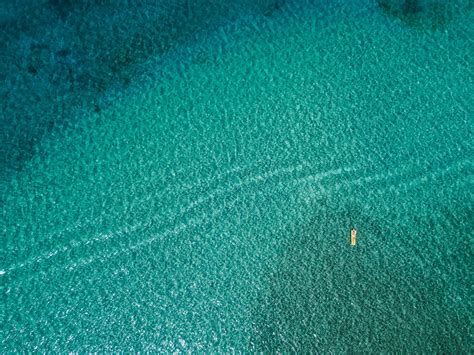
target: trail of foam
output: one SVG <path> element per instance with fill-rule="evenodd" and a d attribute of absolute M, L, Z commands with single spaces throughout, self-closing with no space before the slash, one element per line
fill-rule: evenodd
<path fill-rule="evenodd" d="M 229 203 L 219 209 L 210 215 L 208 214 L 200 218 L 190 218 L 187 222 L 176 224 L 165 229 L 161 232 L 153 235 L 147 239 L 139 241 L 131 245 L 112 252 L 108 254 L 94 255 L 88 258 L 84 258 L 67 265 L 58 265 L 49 270 L 48 271 L 48 275 L 54 274 L 55 272 L 65 270 L 70 272 L 82 267 L 84 267 L 100 260 L 108 260 L 112 258 L 143 247 L 164 239 L 165 237 L 172 236 L 177 236 L 186 230 L 192 230 L 212 221 L 217 217 L 221 215 L 226 211 L 232 208 L 235 203 L 239 201 L 239 198 L 235 198 Z M 34 274 L 25 279 L 21 280 L 22 282 L 16 284 L 15 287 L 6 289 L 8 294 L 13 290 L 19 291 L 21 285 L 31 281 L 38 277 L 38 274 Z"/>
<path fill-rule="evenodd" d="M 106 260 L 141 248 L 163 239 L 168 236 L 177 236 L 186 230 L 197 228 L 213 220 L 234 205 L 240 198 L 236 198 L 228 204 L 213 213 L 212 214 L 202 218 L 191 218 L 185 223 L 181 223 L 178 225 L 171 226 L 171 227 L 158 234 L 153 235 L 149 238 L 140 241 L 134 244 L 108 254 L 99 256 L 95 255 L 87 259 L 72 263 L 65 267 L 68 271 L 72 271 L 79 267 L 83 267 L 99 260 Z"/>
<path fill-rule="evenodd" d="M 302 170 L 302 165 L 298 165 L 290 167 L 278 169 L 262 174 L 253 176 L 241 183 L 236 184 L 230 187 L 214 193 L 212 197 L 206 198 L 201 204 L 212 199 L 217 195 L 227 195 L 241 188 L 268 181 L 270 178 Z M 143 246 L 148 245 L 168 235 L 178 234 L 186 229 L 194 219 L 191 219 L 190 222 L 176 226 L 171 226 L 168 230 L 161 234 L 141 241 L 120 251 L 115 252 L 106 257 L 107 258 L 121 254 L 126 251 L 138 249 Z M 352 167 L 350 168 L 342 168 L 330 170 L 329 171 L 316 174 L 321 179 L 328 176 L 344 173 L 356 170 Z M 227 210 L 229 206 L 227 205 L 219 210 L 209 218 L 203 218 L 202 221 L 207 221 L 211 220 L 223 212 L 223 210 Z M 93 257 L 86 263 L 81 263 L 81 265 L 88 265 L 99 257 Z M 239 200 L 239 196 L 232 201 L 230 205 L 232 205 Z"/>
<path fill-rule="evenodd" d="M 103 242 L 124 234 L 132 233 L 140 229 L 144 229 L 150 226 L 160 218 L 153 217 L 145 222 L 140 222 L 130 226 L 126 226 L 118 230 L 105 233 L 101 233 L 84 241 L 75 241 L 56 250 L 33 258 L 24 262 L 14 265 L 7 270 L 11 271 L 48 260 L 61 253 L 65 253 L 72 249 L 85 245 L 90 245 L 99 242 Z M 186 206 L 181 208 L 177 218 L 181 217 L 191 211 L 208 202 L 220 196 L 227 194 L 247 185 L 252 182 L 264 181 L 269 178 L 302 170 L 307 165 L 303 163 L 298 165 L 279 169 L 259 175 L 254 176 L 241 183 L 235 184 L 223 189 L 218 187 L 205 196 L 197 198 Z M 243 170 L 249 166 L 228 169 L 225 174 Z"/>
<path fill-rule="evenodd" d="M 186 183 L 169 186 L 160 191 L 162 193 L 152 198 L 159 198 L 163 196 L 168 192 L 180 192 L 192 190 L 204 186 L 209 183 L 214 181 L 218 181 L 236 173 L 256 166 L 262 162 L 255 161 L 254 162 L 247 164 L 239 166 L 233 167 L 222 172 L 218 172 L 216 175 L 212 175 L 208 176 L 203 180 L 192 184 Z M 88 223 L 87 225 L 79 222 L 74 223 L 66 227 L 59 231 L 53 233 L 47 236 L 49 239 L 63 235 L 68 232 L 71 232 L 85 226 L 91 225 L 95 222 L 101 218 L 99 216 Z M 146 198 L 136 202 L 137 204 L 150 198 L 148 195 Z"/>
<path fill-rule="evenodd" d="M 180 217 L 202 205 L 220 196 L 230 194 L 244 187 L 265 182 L 273 177 L 291 173 L 302 170 L 305 165 L 298 165 L 279 169 L 253 176 L 240 183 L 235 184 L 223 189 L 217 188 L 207 195 L 192 202 L 185 207 L 181 209 L 179 216 Z M 332 188 L 322 188 L 321 194 L 325 194 L 339 191 L 343 188 L 354 185 L 360 185 L 384 180 L 395 177 L 401 178 L 407 174 L 402 173 L 408 165 L 384 173 L 366 176 L 335 184 Z M 391 185 L 387 188 L 392 191 L 398 187 L 411 188 L 418 185 L 427 183 L 452 171 L 472 164 L 470 160 L 466 159 L 434 172 L 429 175 L 425 175 L 415 178 L 408 182 L 403 182 L 397 185 Z M 130 233 L 151 226 L 156 218 L 151 218 L 150 220 L 130 226 L 127 226 L 117 231 L 101 234 L 82 243 L 77 242 L 71 247 L 78 247 L 84 245 L 89 245 L 96 242 L 105 241 L 117 236 Z M 314 174 L 301 178 L 294 179 L 288 183 L 298 183 L 319 182 L 328 177 L 357 171 L 356 167 L 349 167 L 347 168 L 340 168 Z M 40 257 L 12 268 L 7 271 L 13 271 L 18 268 L 49 259 L 61 252 L 65 252 L 69 250 L 66 246 L 64 248 L 49 253 L 45 256 Z M 180 231 L 181 226 L 172 225 L 169 229 L 176 232 Z M 136 245 L 145 245 L 150 244 L 145 240 L 140 242 Z M 154 241 L 158 239 L 153 237 L 150 241 Z M 173 234 L 173 232 L 169 232 L 167 234 Z"/>
<path fill-rule="evenodd" d="M 206 185 L 213 181 L 219 181 L 220 179 L 224 179 L 238 172 L 243 171 L 247 169 L 255 167 L 259 162 L 255 161 L 254 162 L 247 164 L 235 167 L 233 167 L 222 172 L 218 172 L 216 175 L 208 176 L 203 180 L 190 184 L 189 183 L 177 184 L 172 186 L 168 186 L 161 190 L 159 195 L 153 197 L 155 198 L 159 198 L 163 196 L 169 192 L 180 192 L 192 190 Z M 70 232 L 76 231 L 80 228 L 92 225 L 100 219 L 100 217 L 95 218 L 87 224 L 85 224 L 78 222 L 72 224 L 66 227 L 47 236 L 48 239 L 58 237 Z M 148 196 L 143 199 L 137 202 L 137 204 L 151 198 Z"/>
<path fill-rule="evenodd" d="M 345 173 L 349 173 L 357 171 L 357 167 L 356 166 L 352 166 L 350 167 L 340 168 L 331 170 L 324 172 L 319 173 L 310 175 L 300 178 L 294 180 L 295 183 L 310 182 L 318 182 L 322 180 L 324 178 L 331 176 L 339 175 Z"/>
<path fill-rule="evenodd" d="M 472 163 L 471 159 L 463 159 L 465 160 L 458 161 L 446 167 L 439 169 L 428 174 L 420 175 L 407 182 L 401 182 L 398 184 L 392 184 L 388 186 L 386 190 L 392 191 L 396 191 L 397 187 L 401 189 L 402 187 L 408 190 L 416 186 L 430 182 L 438 179 L 441 177 L 464 168 L 472 167 Z M 396 178 L 401 179 L 410 173 L 405 170 L 412 167 L 407 164 L 402 166 L 380 174 L 376 174 L 363 177 L 358 177 L 339 183 L 335 184 L 336 191 L 338 191 L 342 188 L 345 188 L 357 185 L 365 185 Z M 321 180 L 318 176 L 311 175 L 300 178 L 293 182 L 297 184 L 306 184 L 314 182 L 318 182 Z M 324 191 L 329 191 L 323 186 L 319 187 Z M 351 170 L 347 168 L 346 172 L 351 172 Z"/>
<path fill-rule="evenodd" d="M 168 236 L 173 235 L 177 236 L 186 230 L 196 228 L 210 222 L 225 211 L 233 208 L 233 205 L 241 198 L 237 197 L 229 204 L 225 204 L 210 216 L 206 214 L 203 218 L 191 218 L 186 222 L 171 226 L 160 233 L 153 235 L 149 238 L 139 241 L 134 244 L 105 255 L 96 255 L 89 258 L 80 260 L 67 265 L 59 265 L 48 271 L 49 276 L 54 272 L 63 270 L 72 271 L 78 268 L 89 265 L 100 260 L 107 260 L 128 252 L 131 250 L 136 250 L 163 239 Z M 441 176 L 460 167 L 464 167 L 470 164 L 469 160 L 465 160 L 460 162 L 453 164 L 430 175 L 432 179 L 436 179 L 436 177 Z M 335 169 L 334 171 L 315 174 L 321 177 L 333 175 L 349 169 Z M 32 274 L 27 280 L 23 279 L 14 289 L 18 289 L 21 285 L 38 277 L 38 274 Z M 330 193 L 339 190 L 339 187 L 348 184 L 337 184 L 326 192 Z M 460 187 L 463 182 L 467 184 L 473 183 L 469 178 L 457 183 Z M 252 181 L 259 182 L 264 181 L 255 176 L 248 179 L 248 181 Z M 422 183 L 428 182 L 428 180 L 418 178 L 411 181 Z M 267 176 L 276 176 L 271 172 L 264 174 Z M 369 175 L 364 181 L 373 181 Z M 6 291 L 10 292 L 11 288 Z M 300 179 L 292 179 L 293 181 Z"/>

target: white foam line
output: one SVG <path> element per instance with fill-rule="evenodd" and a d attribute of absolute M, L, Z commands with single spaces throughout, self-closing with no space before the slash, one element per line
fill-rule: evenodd
<path fill-rule="evenodd" d="M 373 182 L 386 180 L 393 177 L 406 175 L 402 172 L 409 165 L 404 165 L 396 168 L 391 171 L 386 171 L 385 173 L 379 174 L 370 175 L 365 177 L 355 177 L 348 181 L 337 184 L 340 185 L 347 184 L 356 185 L 360 185 Z M 303 183 L 322 180 L 318 173 L 316 176 L 312 175 L 301 178 L 296 181 L 298 183 Z M 335 175 L 342 173 L 342 172 L 347 173 L 355 172 L 357 170 L 354 166 L 349 168 L 344 168 L 344 171 L 340 172 L 338 171 L 342 169 L 336 169 L 333 174 L 328 174 L 324 176 Z"/>
<path fill-rule="evenodd" d="M 383 191 L 387 190 L 390 191 L 398 191 L 397 187 L 404 187 L 406 191 L 416 186 L 428 183 L 435 180 L 451 171 L 472 165 L 471 159 L 464 159 L 466 160 L 459 161 L 431 173 L 416 177 L 407 182 L 402 182 L 395 184 L 388 185 Z M 409 174 L 407 173 L 403 173 L 404 169 L 409 165 L 405 165 L 383 174 L 379 174 L 362 177 L 335 184 L 333 187 L 326 190 L 323 186 L 319 186 L 321 194 L 326 194 L 330 192 L 336 192 L 344 187 L 356 185 L 363 185 L 385 180 L 396 177 L 400 178 Z M 312 181 L 312 176 L 299 179 L 295 183 L 308 183 L 308 181 Z"/>
<path fill-rule="evenodd" d="M 463 161 L 456 163 L 442 169 L 437 170 L 430 174 L 422 175 L 424 176 L 414 178 L 407 182 L 402 182 L 398 184 L 389 186 L 388 189 L 396 191 L 398 187 L 405 187 L 405 191 L 416 186 L 424 184 L 438 179 L 453 170 L 462 168 L 469 165 L 471 162 L 468 160 L 463 160 Z"/>
<path fill-rule="evenodd" d="M 202 196 L 193 201 L 186 206 L 181 208 L 177 217 L 180 217 L 199 206 L 220 196 L 231 193 L 240 188 L 248 185 L 253 182 L 263 181 L 275 176 L 301 170 L 304 166 L 302 163 L 301 165 L 285 168 L 278 169 L 274 171 L 261 175 L 254 176 L 240 183 L 235 184 L 223 189 L 218 187 L 205 196 Z M 104 234 L 102 234 L 98 237 L 91 240 L 95 241 L 101 241 L 109 239 L 116 235 L 124 233 L 132 232 L 138 229 L 147 227 L 153 224 L 156 218 L 152 218 L 145 222 L 140 222 L 131 226 L 127 226 L 117 231 Z"/>
<path fill-rule="evenodd" d="M 255 175 L 243 181 L 223 189 L 217 188 L 206 196 L 198 199 L 192 202 L 185 207 L 181 209 L 179 216 L 181 216 L 201 205 L 217 197 L 234 192 L 240 188 L 248 186 L 254 183 L 258 183 L 263 182 L 273 177 L 300 171 L 307 165 L 301 164 L 299 165 L 277 169 L 260 175 Z M 98 242 L 106 241 L 124 233 L 130 233 L 142 228 L 145 228 L 153 224 L 156 218 L 152 218 L 145 222 L 141 222 L 131 226 L 127 226 L 116 231 L 107 233 L 102 233 L 93 238 L 82 242 L 78 242 L 73 246 L 66 246 L 53 252 L 38 257 L 12 267 L 7 270 L 11 271 L 49 259 L 57 254 L 68 251 L 70 249 L 84 245 L 89 245 Z M 325 193 L 333 190 L 338 191 L 342 186 L 369 183 L 388 179 L 394 177 L 401 177 L 407 174 L 399 173 L 400 170 L 404 170 L 408 165 L 404 165 L 391 171 L 379 174 L 358 178 L 345 182 L 336 184 L 333 189 L 326 190 L 322 187 Z M 339 168 L 293 180 L 296 183 L 318 182 L 327 177 L 357 171 L 355 166 L 347 168 Z M 442 175 L 451 170 L 470 163 L 469 158 L 460 162 L 455 163 L 437 172 L 434 172 L 431 177 L 425 176 L 413 179 L 410 183 L 404 183 L 393 185 L 387 188 L 392 189 L 397 186 L 413 185 L 414 182 L 425 183 L 430 179 L 434 180 L 438 176 Z"/>
<path fill-rule="evenodd" d="M 322 172 L 317 174 L 310 175 L 297 179 L 294 180 L 295 183 L 313 182 L 317 182 L 327 177 L 332 176 L 340 175 L 341 174 L 353 172 L 357 170 L 358 169 L 354 166 L 346 168 L 341 168 L 330 170 L 326 172 Z"/>
<path fill-rule="evenodd" d="M 233 204 L 240 199 L 236 197 L 230 204 L 226 204 L 214 213 L 213 213 L 211 217 L 207 216 L 199 219 L 195 218 L 191 218 L 188 222 L 173 226 L 161 233 L 154 235 L 148 239 L 142 240 L 128 247 L 113 252 L 107 255 L 97 255 L 81 261 L 70 264 L 67 266 L 57 267 L 49 272 L 65 268 L 67 271 L 72 271 L 80 267 L 86 266 L 98 260 L 111 258 L 127 252 L 128 251 L 138 249 L 146 245 L 149 245 L 169 235 L 178 235 L 185 230 L 191 227 L 197 227 L 212 220 L 214 218 L 230 208 L 233 208 Z M 431 175 L 433 179 L 437 176 L 441 175 L 457 167 L 465 165 L 471 161 L 465 159 L 464 161 L 453 164 Z M 323 176 L 328 176 L 348 171 L 348 169 L 336 169 L 331 172 L 333 173 L 327 172 L 321 173 L 316 175 Z M 411 181 L 418 181 L 427 182 L 428 180 L 418 178 Z M 335 189 L 330 189 L 329 192 L 336 189 L 345 184 L 336 184 Z M 277 175 L 271 172 L 263 175 L 273 176 Z M 253 177 L 247 180 L 261 181 L 258 177 L 257 180 Z M 373 181 L 370 176 L 364 181 Z M 34 279 L 37 275 L 30 276 L 29 280 Z M 240 184 L 241 186 L 245 184 Z"/>
<path fill-rule="evenodd" d="M 210 182 L 214 179 L 219 180 L 237 172 L 242 171 L 246 169 L 254 166 L 259 162 L 255 161 L 248 164 L 230 168 L 223 172 L 219 173 L 214 176 L 210 176 L 206 177 L 206 180 L 193 183 L 194 184 L 188 184 L 186 183 L 178 185 L 168 186 L 161 190 L 159 195 L 153 198 L 158 198 L 162 196 L 167 192 L 172 191 L 178 191 L 191 190 Z M 74 231 L 85 225 L 81 223 L 77 222 L 47 236 L 47 238 L 51 238 L 63 235 L 68 232 Z M 137 205 L 145 200 L 149 200 L 151 198 L 148 196 L 143 199 L 137 202 L 136 201 Z M 92 219 L 92 222 L 87 224 L 89 226 L 99 219 L 99 217 Z"/>
<path fill-rule="evenodd" d="M 153 235 L 149 238 L 140 241 L 132 245 L 105 255 L 96 255 L 89 258 L 80 260 L 61 268 L 70 271 L 74 271 L 75 269 L 89 265 L 99 260 L 106 260 L 115 257 L 133 250 L 139 249 L 147 245 L 149 245 L 168 236 L 172 235 L 176 236 L 190 228 L 194 228 L 211 221 L 218 216 L 233 206 L 233 204 L 239 200 L 239 198 L 235 198 L 234 200 L 222 207 L 210 216 L 207 215 L 201 218 L 191 218 L 186 223 L 182 223 L 171 227 L 159 234 Z"/>
<path fill-rule="evenodd" d="M 20 268 L 47 260 L 56 255 L 66 252 L 71 249 L 85 245 L 89 245 L 98 242 L 106 241 L 124 233 L 130 233 L 142 228 L 145 228 L 153 224 L 156 218 L 152 218 L 145 222 L 140 222 L 130 226 L 126 226 L 118 230 L 105 233 L 101 233 L 91 239 L 88 239 L 82 242 L 74 242 L 60 248 L 55 251 L 35 257 L 22 263 L 15 265 L 9 268 L 9 271 L 13 271 Z M 307 164 L 300 164 L 298 165 L 279 169 L 260 175 L 253 176 L 242 183 L 238 183 L 224 189 L 218 188 L 215 189 L 205 197 L 199 198 L 180 210 L 179 217 L 185 214 L 199 206 L 217 197 L 234 191 L 241 187 L 257 181 L 263 181 L 274 176 L 290 173 L 302 170 Z M 251 165 L 234 168 L 226 170 L 225 174 L 245 169 Z"/>
<path fill-rule="evenodd" d="M 191 219 L 187 223 L 172 227 L 168 230 L 160 234 L 144 240 L 124 249 L 116 251 L 104 257 L 107 259 L 119 255 L 130 250 L 134 250 L 150 244 L 168 235 L 177 235 L 186 229 L 191 225 L 194 227 L 198 226 L 207 221 L 211 220 L 229 208 L 227 204 L 210 217 L 201 218 L 197 223 L 193 223 L 196 219 Z M 301 170 L 303 167 L 301 164 L 296 166 L 279 169 L 260 175 L 253 176 L 242 183 L 236 184 L 227 189 L 223 190 L 224 192 L 229 193 L 234 191 L 241 187 L 265 181 L 272 177 Z M 86 262 L 75 263 L 66 268 L 71 271 L 78 267 L 87 265 L 101 258 L 101 256 L 90 257 Z M 335 175 L 348 171 L 350 171 L 354 168 L 348 169 L 336 169 L 318 174 L 321 179 L 328 176 Z M 231 207 L 240 198 L 236 198 L 230 204 Z"/>

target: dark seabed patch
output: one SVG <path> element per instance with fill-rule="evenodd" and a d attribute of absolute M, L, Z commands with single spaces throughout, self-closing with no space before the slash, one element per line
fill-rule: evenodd
<path fill-rule="evenodd" d="M 260 351 L 280 352 L 333 351 L 380 352 L 405 350 L 413 352 L 432 351 L 446 353 L 457 353 L 469 346 L 469 318 L 452 310 L 446 290 L 449 286 L 445 277 L 441 277 L 439 271 L 445 274 L 446 270 L 437 270 L 430 255 L 433 248 L 428 228 L 424 245 L 417 245 L 408 228 L 398 225 L 393 221 L 374 220 L 354 205 L 339 209 L 329 206 L 317 210 L 313 221 L 284 244 L 281 259 L 276 269 L 269 272 L 266 289 L 259 306 L 256 310 L 255 336 L 251 341 L 250 348 Z M 358 228 L 358 242 L 356 247 L 351 247 L 349 241 L 350 227 Z M 468 259 L 461 262 L 464 266 L 469 263 Z M 445 269 L 448 262 L 439 266 Z"/>
<path fill-rule="evenodd" d="M 98 101 L 104 101 L 104 105 L 119 93 L 125 93 L 131 83 L 139 83 L 143 76 L 155 75 L 163 70 L 160 60 L 181 46 L 199 46 L 199 38 L 239 19 L 255 16 L 263 16 L 270 9 L 280 9 L 273 0 L 245 1 L 234 4 L 216 3 L 208 0 L 192 1 L 179 1 L 172 4 L 150 1 L 113 2 L 101 0 L 89 1 L 49 0 L 41 3 L 24 2 L 20 6 L 13 1 L 6 1 L 4 11 L 0 12 L 0 77 L 5 83 L 0 89 L 0 122 L 2 126 L 0 152 L 0 168 L 2 180 L 12 172 L 21 171 L 27 161 L 32 158 L 30 144 L 24 145 L 23 135 L 30 137 L 32 142 L 39 142 L 52 133 L 48 121 L 53 121 L 59 137 L 64 130 L 75 129 L 79 120 L 96 111 L 95 106 Z M 145 67 L 148 62 L 156 63 L 151 67 Z M 183 60 L 171 57 L 170 61 Z M 40 103 L 36 97 L 42 98 Z"/>
<path fill-rule="evenodd" d="M 430 0 L 376 0 L 377 4 L 382 11 L 392 17 L 397 18 L 410 27 L 431 30 L 440 30 L 444 29 L 465 11 L 473 5 L 461 6 L 464 2 L 458 0 L 454 1 Z"/>

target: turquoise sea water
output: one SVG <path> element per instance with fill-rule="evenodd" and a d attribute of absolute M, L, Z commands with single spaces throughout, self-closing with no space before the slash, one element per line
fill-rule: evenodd
<path fill-rule="evenodd" d="M 473 353 L 473 344 L 473 98 L 473 7 L 471 1 L 410 0 L 284 1 L 96 1 L 38 1 L 2 0 L 0 15 L 1 198 L 0 311 L 0 351 L 186 351 L 409 352 Z M 351 226 L 358 229 L 357 247 L 348 244 Z"/>

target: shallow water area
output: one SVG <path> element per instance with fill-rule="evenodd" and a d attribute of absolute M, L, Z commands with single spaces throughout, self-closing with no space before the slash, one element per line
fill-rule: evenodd
<path fill-rule="evenodd" d="M 48 2 L 32 5 L 25 1 L 9 0 L 0 15 L 2 28 L 1 87 L 3 134 L 1 187 L 3 240 L 0 262 L 2 328 L 0 342 L 2 351 L 101 351 L 430 352 L 457 353 L 472 352 L 472 198 L 472 59 L 473 11 L 469 1 L 352 1 L 217 2 L 121 2 L 118 6 L 106 1 Z M 357 246 L 350 247 L 349 229 L 358 228 Z"/>

